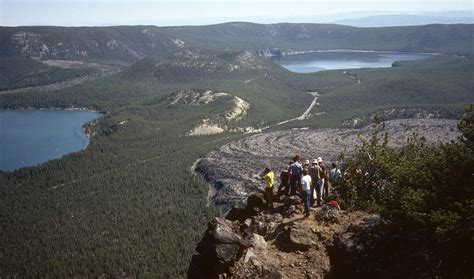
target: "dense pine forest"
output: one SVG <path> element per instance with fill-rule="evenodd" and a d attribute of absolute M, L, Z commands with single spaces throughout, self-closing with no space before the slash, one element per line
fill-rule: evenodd
<path fill-rule="evenodd" d="M 396 28 L 357 28 L 333 25 L 299 24 L 262 25 L 246 23 L 231 23 L 219 25 L 194 27 L 174 27 L 134 26 L 83 28 L 39 27 L 0 28 L 0 62 L 0 90 L 41 85 L 90 74 L 92 70 L 65 69 L 46 65 L 39 62 L 47 59 L 84 61 L 120 67 L 121 72 L 57 90 L 34 89 L 25 92 L 0 94 L 0 107 L 4 109 L 84 107 L 101 111 L 104 115 L 86 128 L 93 134 L 88 148 L 36 166 L 0 173 L 0 277 L 42 277 L 53 274 L 57 277 L 98 277 L 103 276 L 184 277 L 194 249 L 209 219 L 217 213 L 207 199 L 208 185 L 190 170 L 194 162 L 225 143 L 245 136 L 244 127 L 261 128 L 301 115 L 314 98 L 306 92 L 319 92 L 319 116 L 278 126 L 282 129 L 297 127 L 344 127 L 357 118 L 362 120 L 358 125 L 368 124 L 373 113 L 381 114 L 385 119 L 414 117 L 418 114 L 433 114 L 438 117 L 459 119 L 465 107 L 474 102 L 473 25 L 436 25 Z M 376 69 L 337 70 L 306 74 L 291 73 L 268 58 L 259 56 L 262 51 L 287 53 L 297 50 L 332 49 L 367 49 L 443 53 L 426 60 L 397 62 L 390 68 Z M 224 92 L 250 103 L 247 113 L 239 119 L 225 118 L 232 106 L 225 98 L 195 106 L 174 102 L 182 90 Z M 188 133 L 207 118 L 228 129 L 220 134 L 191 137 Z M 48 45 L 48 51 L 38 45 Z"/>

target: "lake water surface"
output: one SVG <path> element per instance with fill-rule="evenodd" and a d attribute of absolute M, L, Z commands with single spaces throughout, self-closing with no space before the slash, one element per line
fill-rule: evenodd
<path fill-rule="evenodd" d="M 433 54 L 415 53 L 390 52 L 376 51 L 318 51 L 320 52 L 315 52 L 285 56 L 279 59 L 274 59 L 275 62 L 293 72 L 304 73 L 316 72 L 326 70 L 346 69 L 367 68 L 374 68 L 391 67 L 394 61 L 413 60 L 419 60 L 426 59 L 433 56 Z"/>
<path fill-rule="evenodd" d="M 9 171 L 26 166 L 32 166 L 53 159 L 61 157 L 65 154 L 81 150 L 88 145 L 89 141 L 82 128 L 82 125 L 100 116 L 100 114 L 95 112 L 82 111 L 48 110 L 0 110 L 0 169 Z"/>

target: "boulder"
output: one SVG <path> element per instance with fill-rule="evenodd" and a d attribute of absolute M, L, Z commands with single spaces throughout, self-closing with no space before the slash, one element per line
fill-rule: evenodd
<path fill-rule="evenodd" d="M 264 193 L 260 192 L 258 193 L 254 193 L 250 194 L 247 200 L 247 204 L 246 208 L 250 210 L 256 211 L 258 212 L 263 210 L 267 208 L 267 204 L 265 198 Z"/>
<path fill-rule="evenodd" d="M 251 238 L 251 244 L 255 249 L 260 250 L 266 251 L 267 247 L 267 243 L 264 238 L 263 236 L 257 234 L 253 234 Z"/>
<path fill-rule="evenodd" d="M 288 229 L 288 240 L 290 245 L 290 249 L 295 250 L 304 251 L 308 250 L 312 246 L 318 244 L 318 238 L 316 234 L 310 228 L 305 226 L 301 223 L 295 223 Z"/>
<path fill-rule="evenodd" d="M 251 248 L 250 248 L 246 250 L 245 255 L 243 258 L 244 258 L 244 263 L 248 263 L 250 259 L 251 259 L 255 258 L 256 260 L 256 256 L 253 249 Z"/>
<path fill-rule="evenodd" d="M 300 197 L 296 195 L 292 196 L 283 196 L 282 198 L 282 202 L 283 202 L 285 206 L 298 205 L 302 203 L 302 201 Z"/>
<path fill-rule="evenodd" d="M 246 250 L 245 255 L 242 259 L 236 262 L 234 266 L 230 267 L 230 271 L 228 275 L 232 278 L 281 278 L 283 277 L 278 268 L 265 260 L 265 256 L 262 253 L 251 248 Z"/>
<path fill-rule="evenodd" d="M 295 205 L 291 205 L 287 207 L 285 207 L 284 214 L 285 217 L 289 217 L 296 213 L 296 207 Z"/>
<path fill-rule="evenodd" d="M 219 263 L 222 264 L 230 264 L 236 261 L 239 251 L 239 246 L 234 244 L 218 244 L 220 245 L 216 245 L 214 250 L 216 253 L 216 259 L 217 257 Z"/>
<path fill-rule="evenodd" d="M 240 228 L 239 223 L 220 218 L 215 218 L 208 223 L 208 228 L 204 236 L 198 244 L 196 249 L 197 255 L 192 256 L 192 261 L 188 270 L 188 278 L 215 278 L 217 275 L 228 272 L 229 268 L 240 258 L 246 248 L 251 247 L 251 241 L 244 239 L 240 233 Z"/>
<path fill-rule="evenodd" d="M 295 213 L 297 212 L 298 206 L 301 206 L 302 202 L 301 198 L 298 196 L 293 196 L 287 197 L 289 196 L 283 196 L 281 199 L 284 205 L 283 208 L 283 214 L 285 217 L 289 217 Z"/>
<path fill-rule="evenodd" d="M 233 221 L 237 221 L 235 220 L 242 222 L 251 217 L 254 212 L 255 211 L 248 208 L 243 208 L 233 207 L 228 213 L 225 218 L 228 220 Z"/>
<path fill-rule="evenodd" d="M 337 208 L 331 206 L 325 205 L 324 204 L 318 214 L 316 214 L 316 219 L 322 222 L 333 223 L 339 223 L 340 214 L 340 210 Z"/>
<path fill-rule="evenodd" d="M 277 213 L 272 213 L 274 214 L 263 214 L 262 216 L 266 222 L 271 223 L 269 222 L 277 223 L 282 221 L 283 220 L 283 216 L 281 214 Z"/>
<path fill-rule="evenodd" d="M 253 217 L 249 227 L 245 230 L 247 235 L 257 234 L 263 236 L 266 240 L 273 239 L 275 235 L 278 224 L 283 218 L 281 214 L 277 213 L 273 214 L 261 214 Z"/>
<path fill-rule="evenodd" d="M 248 247 L 249 243 L 244 240 L 240 233 L 240 228 L 237 222 L 233 222 L 225 219 L 219 218 L 215 218 L 209 222 L 208 227 L 206 234 L 209 235 L 210 241 L 216 244 L 236 244 L 242 247 Z M 198 249 L 200 247 L 198 244 Z"/>

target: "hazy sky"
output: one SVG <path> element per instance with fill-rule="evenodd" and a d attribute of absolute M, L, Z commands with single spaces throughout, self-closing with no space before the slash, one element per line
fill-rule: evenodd
<path fill-rule="evenodd" d="M 128 0 L 115 1 L 111 0 L 17 0 L 0 0 L 0 26 L 37 25 L 88 26 L 149 24 L 154 25 L 171 25 L 206 24 L 230 21 L 253 21 L 265 23 L 286 21 L 327 22 L 338 19 L 347 18 L 354 18 L 369 15 L 365 13 L 355 13 L 366 11 L 376 11 L 380 13 L 413 13 L 462 10 L 467 11 L 473 11 L 473 0 L 339 0 L 297 0 L 293 2 L 286 0 L 277 1 L 273 0 L 215 0 L 211 1 L 183 0 L 174 1 L 166 0 L 140 0 L 136 1 Z"/>

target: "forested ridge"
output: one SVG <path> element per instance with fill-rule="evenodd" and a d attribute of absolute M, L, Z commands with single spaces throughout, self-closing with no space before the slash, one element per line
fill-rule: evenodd
<path fill-rule="evenodd" d="M 3 59 L 27 59 L 18 73 L 24 73 L 26 68 L 44 67 L 28 59 L 63 59 L 90 61 L 120 65 L 124 69 L 119 73 L 55 91 L 33 90 L 26 92 L 0 95 L 0 107 L 4 109 L 67 107 L 84 107 L 105 112 L 91 128 L 94 133 L 87 149 L 34 167 L 23 168 L 12 172 L 0 172 L 0 260 L 0 276 L 36 277 L 115 276 L 183 277 L 194 249 L 208 220 L 217 213 L 207 201 L 208 186 L 191 172 L 191 167 L 197 159 L 228 142 L 244 136 L 242 132 L 225 132 L 221 134 L 202 136 L 188 136 L 192 128 L 211 116 L 225 116 L 230 104 L 220 100 L 201 106 L 171 105 L 178 91 L 185 90 L 224 92 L 241 98 L 250 104 L 246 115 L 239 120 L 228 120 L 223 117 L 220 124 L 232 128 L 260 128 L 302 115 L 314 97 L 305 92 L 320 92 L 318 111 L 320 116 L 279 126 L 279 128 L 304 127 L 341 127 L 359 117 L 367 123 L 373 113 L 386 113 L 385 118 L 412 117 L 419 113 L 433 113 L 441 117 L 458 118 L 466 105 L 474 102 L 472 76 L 474 69 L 469 45 L 472 40 L 472 25 L 459 25 L 394 28 L 376 30 L 330 25 L 256 25 L 243 22 L 204 27 L 178 27 L 160 28 L 151 26 L 91 28 L 34 27 L 0 28 L 0 51 Z M 444 52 L 449 54 L 422 61 L 397 63 L 396 67 L 384 69 L 359 69 L 349 71 L 360 78 L 360 83 L 342 70 L 328 71 L 310 74 L 295 74 L 256 54 L 256 50 L 274 47 L 283 49 L 340 48 L 358 48 Z M 18 51 L 11 38 L 12 34 L 19 34 L 14 41 L 29 37 L 31 47 L 25 52 Z M 396 42 L 383 40 L 392 31 L 403 37 Z M 60 80 L 75 72 L 62 71 L 50 74 Z M 36 38 L 50 47 L 48 52 L 35 47 Z M 333 37 L 319 40 L 317 35 L 333 29 Z M 366 42 L 360 34 L 378 37 Z"/>

